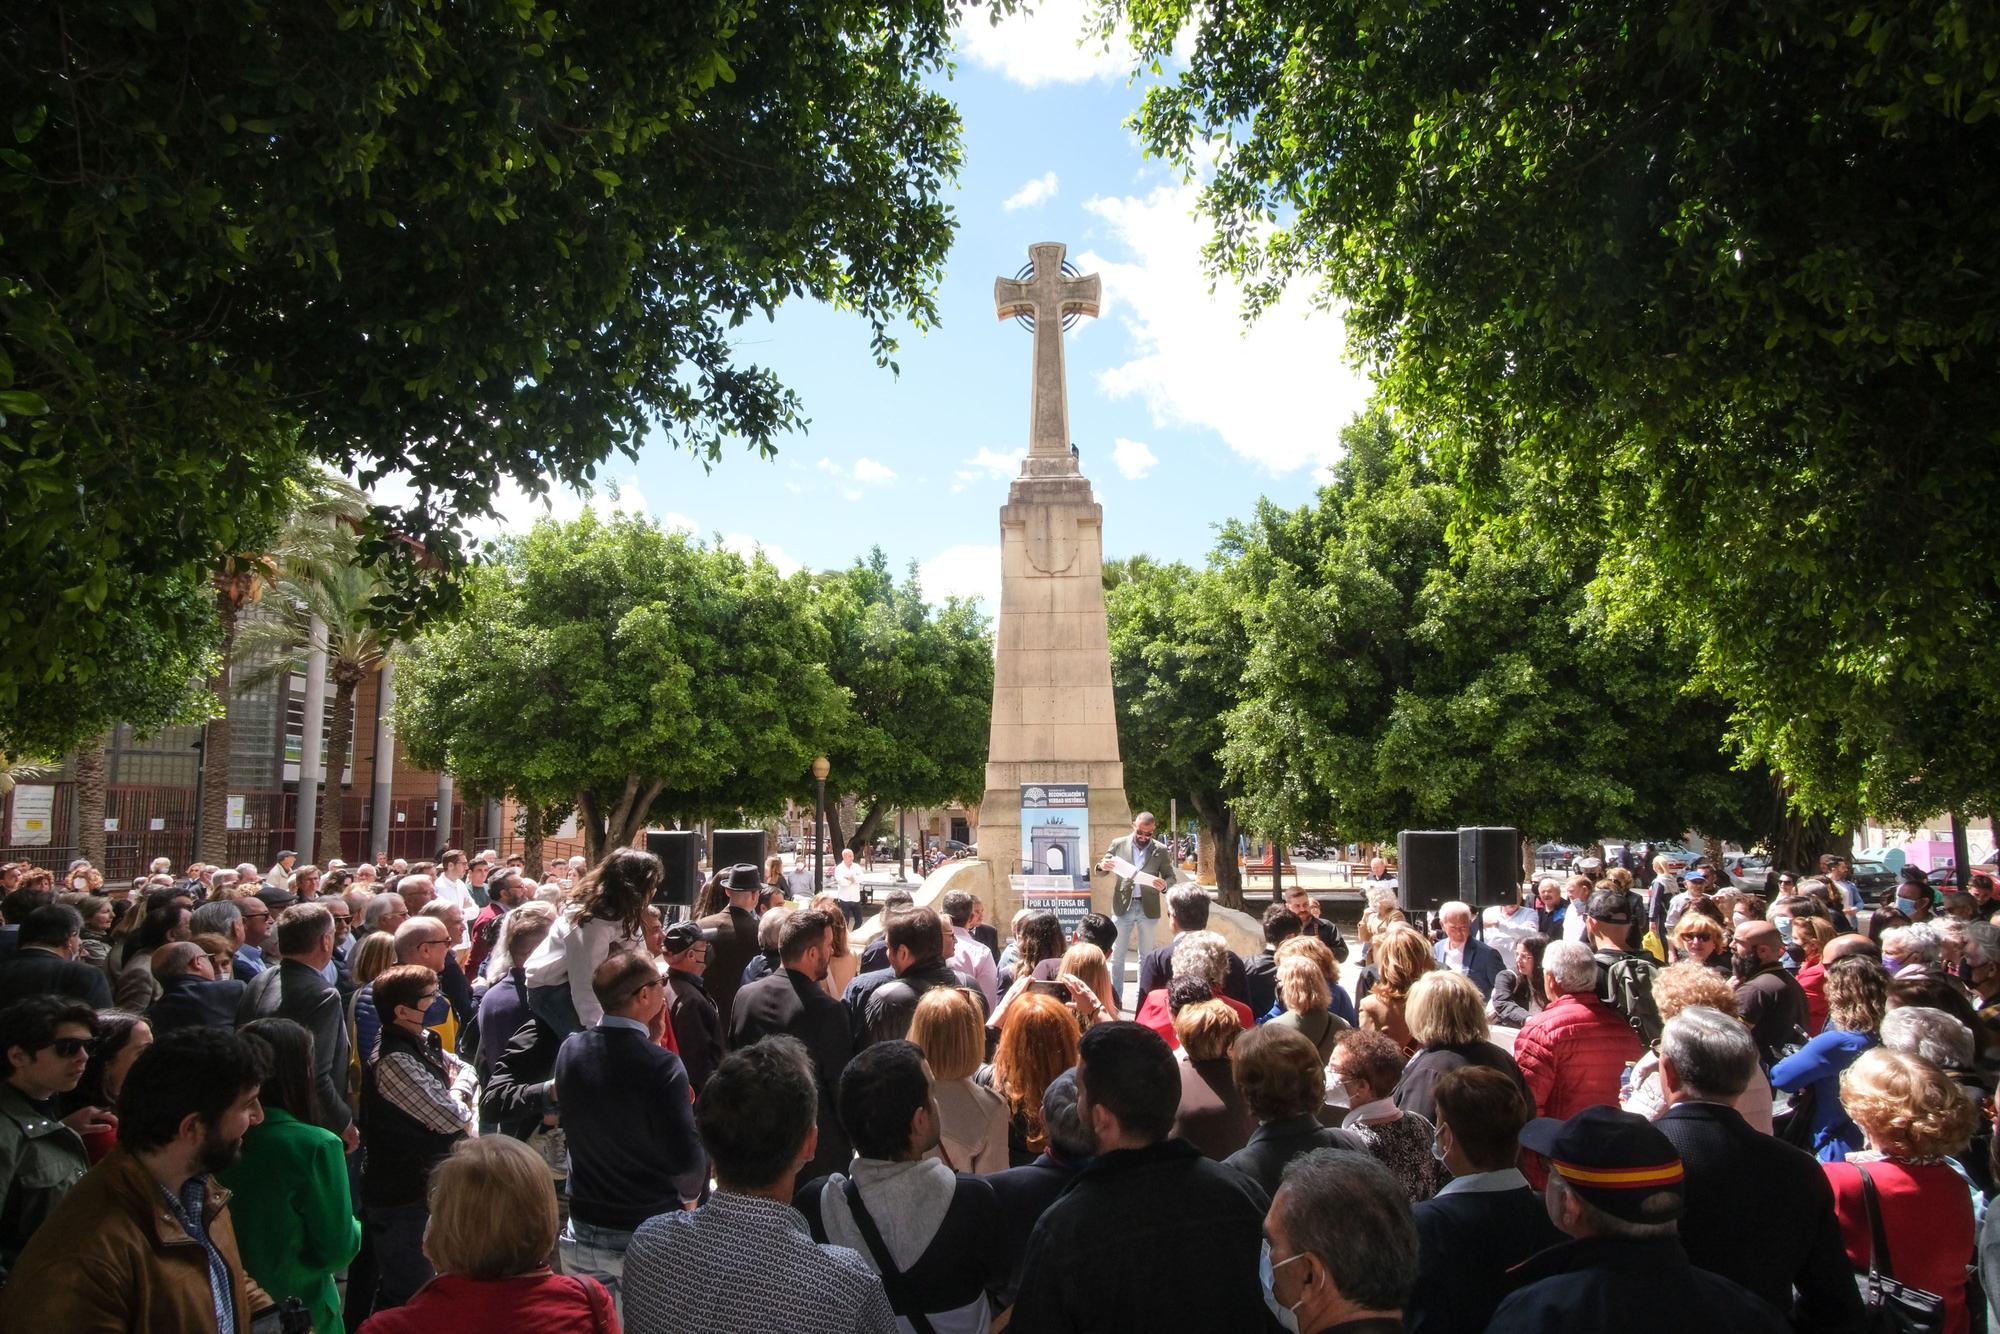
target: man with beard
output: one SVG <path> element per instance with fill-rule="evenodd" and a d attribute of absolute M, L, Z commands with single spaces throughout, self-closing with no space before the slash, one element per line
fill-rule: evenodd
<path fill-rule="evenodd" d="M 1750 1027 L 1766 1069 L 1807 1042 L 1808 1005 L 1804 990 L 1783 965 L 1784 943 L 1775 925 L 1757 920 L 1738 927 L 1731 945 L 1733 969 L 1740 1017 Z"/>
<path fill-rule="evenodd" d="M 1126 961 L 1137 943 L 1136 956 L 1141 959 L 1154 946 L 1151 940 L 1161 916 L 1161 895 L 1174 879 L 1172 860 L 1164 845 L 1154 838 L 1156 819 L 1149 811 L 1134 816 L 1131 834 L 1114 840 L 1096 866 L 1098 873 L 1113 873 L 1116 863 L 1124 862 L 1133 868 L 1129 874 L 1118 875 L 1113 888 L 1113 917 L 1119 932 L 1110 963 L 1113 990 L 1121 997 L 1127 980 Z"/>
<path fill-rule="evenodd" d="M 748 984 L 739 991 L 731 1015 L 728 1046 L 737 1051 L 772 1035 L 783 1034 L 799 1039 L 811 1057 L 819 1095 L 818 1140 L 814 1156 L 803 1172 L 807 1179 L 844 1169 L 853 1152 L 840 1123 L 834 1101 L 841 1075 L 854 1050 L 845 1007 L 827 994 L 821 984 L 829 974 L 831 916 L 810 908 L 790 915 L 778 940 L 782 971 Z"/>
<path fill-rule="evenodd" d="M 248 1334 L 252 1322 L 275 1304 L 243 1269 L 226 1202 L 212 1175 L 237 1161 L 247 1129 L 263 1120 L 259 1092 L 265 1073 L 262 1058 L 246 1040 L 225 1028 L 189 1028 L 160 1038 L 137 1057 L 119 1093 L 119 1146 L 71 1190 L 24 1250 L 0 1301 L 0 1328 L 24 1330 L 128 1330 L 216 1329 L 226 1334 Z"/>

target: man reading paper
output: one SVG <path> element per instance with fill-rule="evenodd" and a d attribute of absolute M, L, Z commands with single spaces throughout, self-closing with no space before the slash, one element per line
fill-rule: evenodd
<path fill-rule="evenodd" d="M 1111 962 L 1111 976 L 1122 1002 L 1128 958 L 1143 921 L 1154 924 L 1145 934 L 1155 935 L 1161 914 L 1161 892 L 1171 883 L 1174 874 L 1171 856 L 1164 843 L 1155 838 L 1156 819 L 1150 812 L 1141 812 L 1134 819 L 1131 834 L 1115 839 L 1095 869 L 1101 874 L 1114 874 L 1113 916 L 1118 932 Z M 1151 944 L 1150 939 L 1137 947 L 1140 958 Z"/>

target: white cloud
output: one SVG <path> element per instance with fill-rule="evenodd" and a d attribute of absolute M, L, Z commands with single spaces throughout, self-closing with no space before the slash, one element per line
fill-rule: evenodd
<path fill-rule="evenodd" d="M 956 480 L 950 491 L 954 493 L 963 492 L 968 484 L 979 481 L 1009 481 L 1018 475 L 1027 451 L 1024 447 L 1002 452 L 983 447 L 954 473 Z"/>
<path fill-rule="evenodd" d="M 664 529 L 670 532 L 677 532 L 694 535 L 699 533 L 700 527 L 697 521 L 686 515 L 670 511 L 660 517 L 659 522 Z"/>
<path fill-rule="evenodd" d="M 1120 473 L 1127 479 L 1136 480 L 1144 478 L 1158 462 L 1158 458 L 1145 443 L 1120 437 L 1116 439 L 1113 452 L 1114 461 Z"/>
<path fill-rule="evenodd" d="M 1058 192 L 1059 184 L 1057 173 L 1052 170 L 1040 177 L 1030 180 L 1002 202 L 1002 209 L 1009 212 L 1037 206 L 1056 196 Z"/>
<path fill-rule="evenodd" d="M 1210 227 L 1193 215 L 1198 187 L 1181 184 L 1138 196 L 1092 198 L 1085 207 L 1109 226 L 1123 260 L 1089 252 L 1076 260 L 1084 271 L 1102 275 L 1107 313 L 1115 293 L 1118 317 L 1132 341 L 1134 356 L 1098 375 L 1097 386 L 1112 398 L 1141 397 L 1156 427 L 1200 427 L 1215 431 L 1234 452 L 1278 474 L 1327 463 L 1337 454 L 1337 432 L 1368 399 L 1369 380 L 1346 362 L 1343 324 L 1336 311 L 1312 310 L 1305 292 L 1294 290 L 1245 329 L 1238 286 L 1223 279 L 1212 285 L 1199 256 Z"/>
<path fill-rule="evenodd" d="M 802 563 L 777 546 L 760 542 L 749 534 L 731 533 L 719 536 L 719 545 L 749 561 L 759 552 L 784 576 L 788 577 L 804 568 Z"/>
<path fill-rule="evenodd" d="M 960 545 L 946 549 L 919 566 L 920 583 L 927 598 L 938 602 L 949 595 L 981 600 L 987 614 L 997 614 L 1000 601 L 1001 575 L 1001 548 L 997 545 Z"/>
<path fill-rule="evenodd" d="M 1095 6 L 1087 0 L 1042 0 L 1029 9 L 1018 10 L 993 23 L 986 7 L 961 4 L 958 48 L 976 65 L 999 72 L 1012 81 L 1026 87 L 1123 78 L 1138 64 L 1129 44 L 1120 35 L 1109 45 L 1091 33 L 1090 16 Z"/>
<path fill-rule="evenodd" d="M 853 465 L 852 474 L 855 480 L 873 484 L 893 483 L 897 475 L 893 470 L 878 461 L 862 456 Z"/>

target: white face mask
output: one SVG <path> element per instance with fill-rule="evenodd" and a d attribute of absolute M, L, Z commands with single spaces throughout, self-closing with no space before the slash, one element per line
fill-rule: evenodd
<path fill-rule="evenodd" d="M 1265 1302 L 1272 1315 L 1289 1334 L 1297 1334 L 1299 1327 L 1295 1306 L 1287 1307 L 1278 1300 L 1274 1289 L 1275 1269 L 1304 1258 L 1303 1252 L 1274 1265 L 1271 1258 L 1270 1243 L 1266 1240 L 1261 1244 L 1260 1261 L 1260 1281 Z"/>

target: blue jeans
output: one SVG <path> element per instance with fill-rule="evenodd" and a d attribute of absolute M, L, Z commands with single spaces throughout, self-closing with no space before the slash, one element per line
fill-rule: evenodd
<path fill-rule="evenodd" d="M 582 1026 L 568 984 L 528 988 L 527 999 L 531 1013 L 551 1027 L 560 1039 L 580 1030 Z"/>
<path fill-rule="evenodd" d="M 633 1231 L 607 1228 L 580 1221 L 571 1216 L 557 1241 L 562 1270 L 565 1274 L 587 1276 L 598 1280 L 622 1306 L 620 1287 L 626 1252 L 633 1236 Z"/>
<path fill-rule="evenodd" d="M 420 1203 L 396 1206 L 364 1206 L 363 1219 L 378 1273 L 372 1309 L 378 1311 L 403 1305 L 436 1273 L 422 1250 L 424 1232 L 428 1219 L 428 1204 Z"/>

